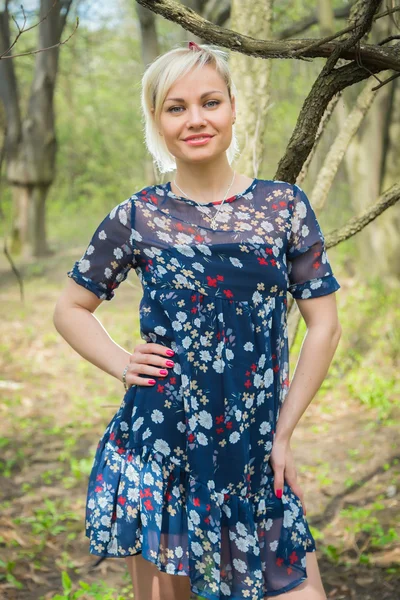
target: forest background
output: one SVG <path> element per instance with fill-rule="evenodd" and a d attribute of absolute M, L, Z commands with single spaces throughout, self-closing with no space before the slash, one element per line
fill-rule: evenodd
<path fill-rule="evenodd" d="M 132 0 L 63 2 L 59 17 L 65 16 L 54 89 L 55 144 L 47 168 L 46 190 L 36 197 L 18 178 L 24 169 L 11 171 L 6 142 L 11 113 L 0 106 L 2 148 L 0 195 L 0 234 L 4 251 L 0 259 L 1 300 L 0 415 L 0 595 L 7 599 L 95 598 L 124 600 L 133 597 L 123 561 L 106 560 L 96 567 L 83 531 L 86 485 L 97 443 L 122 398 L 121 384 L 79 357 L 56 332 L 51 319 L 54 306 L 72 263 L 80 257 L 96 227 L 112 207 L 152 182 L 170 180 L 173 174 L 157 175 L 145 147 L 140 109 L 140 82 L 145 66 L 159 54 L 184 41 L 208 42 L 207 35 L 199 36 Z M 399 365 L 400 361 L 399 294 L 400 262 L 400 206 L 395 201 L 376 215 L 363 229 L 332 243 L 327 253 L 342 287 L 337 296 L 343 333 L 340 344 L 323 385 L 296 429 L 293 442 L 300 480 L 305 492 L 309 523 L 317 543 L 321 571 L 329 599 L 395 599 L 400 581 L 400 455 L 398 450 L 400 403 Z M 331 105 L 319 139 L 297 179 L 310 198 L 324 232 L 333 241 L 352 218 L 358 218 L 400 183 L 400 83 L 396 78 L 372 93 L 378 82 L 373 76 L 346 88 Z M 280 168 L 304 103 L 327 60 L 321 56 L 306 60 L 244 56 L 232 50 L 229 56 L 239 89 L 245 89 L 239 105 L 237 124 L 242 153 L 237 162 L 238 170 L 259 178 L 274 179 Z M 261 40 L 317 39 L 345 28 L 356 2 L 285 0 L 281 2 L 192 1 L 183 2 L 212 23 Z M 111 303 L 103 303 L 96 314 L 115 341 L 128 350 L 140 341 L 138 311 L 142 287 L 133 272 Z M 38 53 L 13 58 L 22 123 L 29 124 Z M 399 11 L 375 21 L 363 43 L 375 44 L 399 33 Z M 294 369 L 306 328 L 292 307 L 291 374 Z M 19 37 L 12 54 L 29 53 L 38 48 L 39 25 Z M 40 21 L 39 0 L 28 0 L 23 5 L 28 27 Z M 0 14 L 4 25 L 6 5 L 21 27 L 25 15 L 17 2 L 3 3 Z M 4 88 L 6 59 L 0 60 L 0 92 Z M 15 22 L 9 17 L 11 41 L 19 34 Z M 380 4 L 379 12 L 397 7 L 394 1 Z M 378 74 L 382 82 L 394 73 L 389 70 Z M 37 143 L 36 156 L 44 149 Z"/>

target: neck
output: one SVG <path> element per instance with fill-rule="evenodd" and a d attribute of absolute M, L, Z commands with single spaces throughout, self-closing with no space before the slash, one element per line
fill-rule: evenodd
<path fill-rule="evenodd" d="M 234 176 L 234 170 L 227 161 L 223 164 L 219 164 L 211 163 L 207 165 L 190 163 L 181 165 L 177 163 L 177 170 L 172 180 L 171 186 L 173 192 L 180 196 L 182 195 L 178 188 L 174 189 L 174 180 L 189 198 L 193 198 L 200 202 L 209 202 L 223 199 L 225 196 Z M 237 179 L 238 175 L 234 177 Z"/>

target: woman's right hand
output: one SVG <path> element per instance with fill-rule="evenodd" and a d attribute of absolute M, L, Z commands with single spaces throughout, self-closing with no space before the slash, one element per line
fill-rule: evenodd
<path fill-rule="evenodd" d="M 160 344 L 154 343 L 146 343 L 142 344 L 138 344 L 129 358 L 128 369 L 126 375 L 126 380 L 127 386 L 136 385 L 153 386 L 156 382 L 155 377 L 166 377 L 168 370 L 174 366 L 174 362 L 170 358 L 175 354 L 171 349 Z M 143 375 L 151 377 L 143 377 Z"/>

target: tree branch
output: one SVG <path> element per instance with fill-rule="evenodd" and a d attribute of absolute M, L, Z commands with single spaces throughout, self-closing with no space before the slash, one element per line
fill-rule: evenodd
<path fill-rule="evenodd" d="M 244 54 L 262 58 L 274 58 L 291 59 L 294 51 L 299 50 L 299 44 L 308 45 L 316 43 L 316 39 L 290 40 L 259 40 L 219 26 L 205 19 L 192 10 L 172 0 L 136 0 L 139 4 L 177 24 L 211 44 L 216 44 L 234 51 L 238 51 Z M 364 65 L 372 70 L 380 70 L 389 69 L 400 71 L 400 44 L 384 48 L 374 45 L 362 44 L 360 48 L 360 54 Z M 347 60 L 355 60 L 357 51 L 353 48 L 343 48 L 343 42 L 332 42 L 324 43 L 317 48 L 307 51 L 302 51 L 302 57 L 306 56 L 311 58 L 320 57 L 328 58 L 336 51 L 340 49 L 340 57 Z M 358 31 L 358 26 L 354 26 L 353 30 Z M 391 11 L 400 10 L 400 6 Z M 385 14 L 390 14 L 387 10 Z"/>

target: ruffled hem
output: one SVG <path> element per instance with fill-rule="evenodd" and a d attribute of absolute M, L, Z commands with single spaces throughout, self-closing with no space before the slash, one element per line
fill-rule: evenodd
<path fill-rule="evenodd" d="M 90 541 L 90 554 L 111 558 L 130 556 L 140 553 L 160 570 L 173 575 L 189 576 L 191 592 L 210 600 L 243 600 L 262 600 L 266 596 L 277 596 L 297 586 L 307 579 L 306 552 L 315 551 L 315 543 L 303 514 L 300 500 L 285 483 L 282 499 L 276 498 L 273 489 L 273 479 L 269 478 L 267 484 L 252 494 L 243 489 L 240 494 L 227 494 L 211 489 L 211 485 L 196 480 L 189 471 L 183 452 L 181 458 L 165 456 L 160 449 L 144 445 L 134 448 L 123 448 L 121 439 L 115 439 L 115 419 L 110 424 L 98 446 L 89 483 L 86 511 L 86 534 Z"/>

